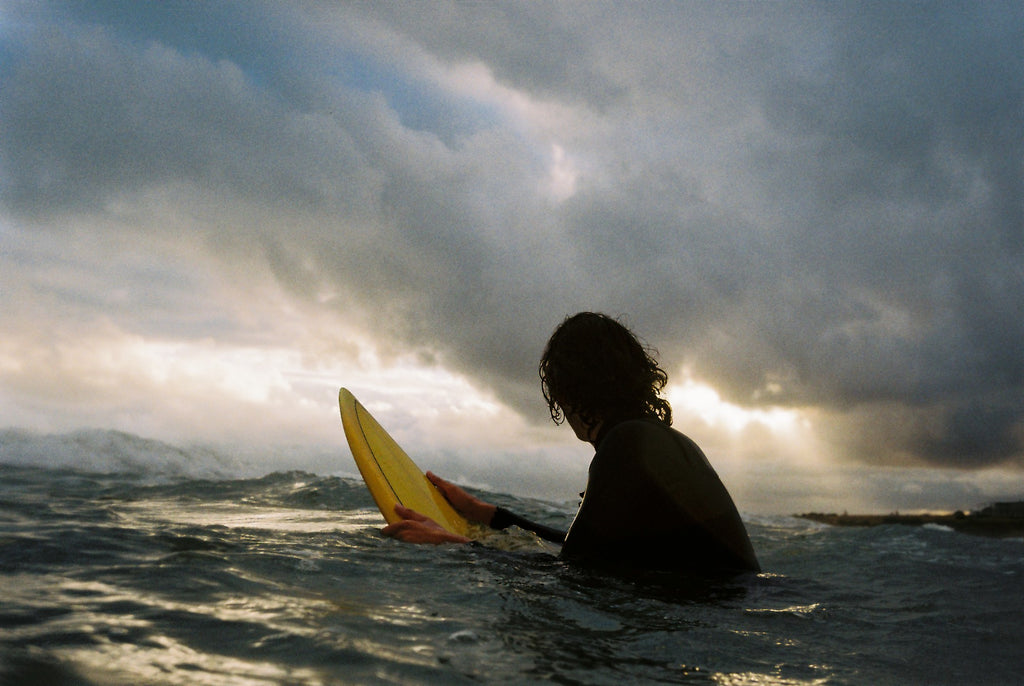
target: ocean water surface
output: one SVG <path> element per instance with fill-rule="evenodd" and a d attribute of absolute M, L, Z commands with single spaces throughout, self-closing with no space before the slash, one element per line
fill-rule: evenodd
<path fill-rule="evenodd" d="M 720 582 L 620 578 L 569 565 L 554 556 L 555 549 L 522 532 L 498 533 L 473 546 L 410 546 L 380 537 L 382 518 L 358 479 L 299 472 L 280 472 L 244 479 L 157 468 L 203 457 L 122 434 L 38 438 L 18 432 L 0 432 L 0 684 L 598 684 L 646 683 L 745 684 L 1016 684 L 1024 680 L 1024 540 L 974 537 L 937 527 L 833 528 L 790 517 L 745 516 L 765 572 Z M 540 521 L 566 527 L 576 503 L 559 504 L 488 492 L 483 496 Z M 80 452 L 74 468 L 46 463 L 47 451 Z"/>

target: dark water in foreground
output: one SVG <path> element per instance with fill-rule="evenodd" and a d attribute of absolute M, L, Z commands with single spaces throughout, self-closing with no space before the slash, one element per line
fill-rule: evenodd
<path fill-rule="evenodd" d="M 564 564 L 527 536 L 498 535 L 482 546 L 411 547 L 379 537 L 382 521 L 360 481 L 292 472 L 245 480 L 155 479 L 133 471 L 103 474 L 0 464 L 0 684 L 201 684 L 468 683 L 926 684 L 1020 684 L 1024 673 L 1024 541 L 980 538 L 929 527 L 830 528 L 787 517 L 747 518 L 765 573 L 725 583 L 658 585 L 608 577 Z M 493 493 L 487 496 L 534 518 L 566 525 L 572 509 Z"/>

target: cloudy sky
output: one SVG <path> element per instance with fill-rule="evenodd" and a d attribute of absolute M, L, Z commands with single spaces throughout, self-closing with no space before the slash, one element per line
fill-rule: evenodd
<path fill-rule="evenodd" d="M 1018 2 L 829 3 L 687 2 L 49 2 L 6 0 L 0 14 L 0 424 L 56 432 L 85 427 L 111 428 L 174 442 L 230 442 L 343 451 L 336 389 L 348 386 L 422 463 L 513 492 L 578 486 L 589 453 L 565 428 L 548 427 L 535 367 L 547 335 L 567 315 L 587 308 L 619 316 L 661 353 L 679 428 L 700 441 L 745 510 L 811 507 L 843 494 L 854 507 L 973 506 L 975 499 L 1021 491 L 1024 441 L 1024 7 Z"/>

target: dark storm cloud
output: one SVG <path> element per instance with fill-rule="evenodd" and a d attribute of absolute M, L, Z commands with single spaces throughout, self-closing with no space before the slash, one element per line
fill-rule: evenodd
<path fill-rule="evenodd" d="M 898 403 L 914 408 L 925 429 L 907 435 L 916 454 L 954 464 L 980 463 L 1021 456 L 1022 362 L 1017 353 L 1024 334 L 1017 311 L 1024 291 L 1022 197 L 1022 55 L 1015 47 L 1021 36 L 1021 11 L 1005 5 L 978 6 L 925 4 L 893 14 L 873 4 L 843 17 L 827 79 L 766 81 L 765 111 L 773 128 L 801 141 L 777 158 L 788 172 L 783 177 L 766 174 L 771 192 L 786 197 L 789 179 L 803 178 L 804 205 L 794 217 L 788 254 L 793 271 L 810 269 L 809 280 L 824 297 L 808 311 L 812 330 L 787 322 L 774 336 L 803 335 L 785 361 L 794 365 L 803 398 L 815 403 L 853 404 Z"/>
<path fill-rule="evenodd" d="M 118 44 L 115 35 L 102 27 L 70 27 L 40 31 L 24 53 L 6 69 L 2 125 L 5 205 L 19 212 L 95 210 L 119 196 L 129 196 L 164 184 L 185 183 L 277 202 L 308 202 L 345 193 L 362 185 L 344 173 L 354 149 L 344 132 L 289 109 L 257 86 L 233 63 L 182 54 L 159 44 L 141 46 Z M 324 144 L 330 145 L 331 157 L 319 154 Z M 329 188 L 317 185 L 326 175 L 331 181 Z"/>
<path fill-rule="evenodd" d="M 528 92 L 547 98 L 579 100 L 599 109 L 624 96 L 629 88 L 600 70 L 597 52 L 606 45 L 582 26 L 597 24 L 610 29 L 615 21 L 603 16 L 609 8 L 598 4 L 545 2 L 521 3 L 482 3 L 474 5 L 443 0 L 425 4 L 412 13 L 400 3 L 371 3 L 360 9 L 366 14 L 408 36 L 442 59 L 454 62 L 482 62 L 492 69 L 497 79 Z"/>
<path fill-rule="evenodd" d="M 1024 439 L 1024 330 L 1018 310 L 1024 299 L 1023 11 L 1015 4 L 493 3 L 436 3 L 413 8 L 399 3 L 271 5 L 232 5 L 147 5 L 140 19 L 115 3 L 53 21 L 36 11 L 8 36 L 0 106 L 0 198 L 9 215 L 54 226 L 58 216 L 113 214 L 126 204 L 142 216 L 155 193 L 180 210 L 176 222 L 149 221 L 147 231 L 195 233 L 229 260 L 254 249 L 292 293 L 486 384 L 523 411 L 539 417 L 535 367 L 545 337 L 564 315 L 585 307 L 623 315 L 660 353 L 672 372 L 684 363 L 736 402 L 817 408 L 837 444 L 863 459 L 974 465 L 1021 459 Z M 505 95 L 457 88 L 454 69 L 481 65 Z M 574 187 L 560 196 L 547 188 L 557 145 L 568 157 Z"/>

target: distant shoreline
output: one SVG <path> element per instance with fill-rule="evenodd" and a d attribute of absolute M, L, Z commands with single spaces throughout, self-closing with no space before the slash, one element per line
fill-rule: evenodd
<path fill-rule="evenodd" d="M 900 514 L 896 513 L 884 515 L 820 513 L 806 513 L 794 515 L 800 518 L 836 526 L 855 526 L 866 527 L 884 525 L 902 525 L 919 526 L 927 524 L 946 526 L 960 532 L 993 537 L 1024 537 L 1024 517 L 1004 517 L 958 512 L 953 514 Z"/>

